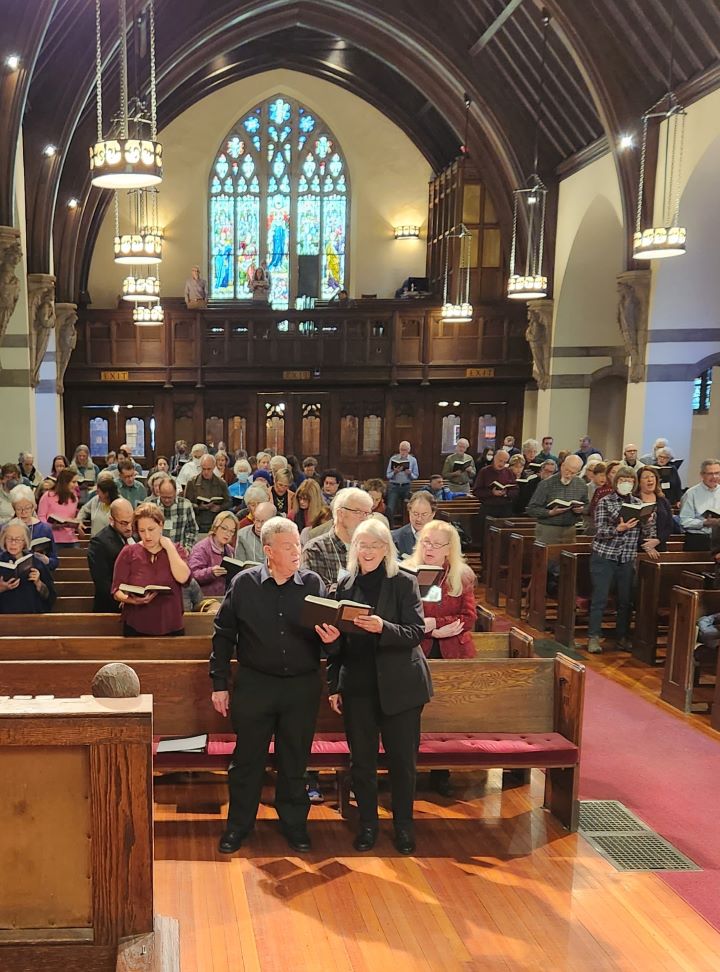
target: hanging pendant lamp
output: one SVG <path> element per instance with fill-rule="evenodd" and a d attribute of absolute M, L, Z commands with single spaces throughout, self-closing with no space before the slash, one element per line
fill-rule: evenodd
<path fill-rule="evenodd" d="M 128 95 L 127 0 L 119 0 L 118 6 L 120 65 L 120 112 L 114 127 L 118 132 L 105 136 L 103 132 L 102 93 L 101 0 L 96 0 L 96 89 L 97 141 L 90 149 L 90 169 L 93 187 L 116 189 L 129 189 L 158 185 L 162 180 L 162 145 L 157 139 L 157 110 L 154 0 L 149 2 L 150 44 L 150 118 L 145 117 L 144 104 L 137 98 L 135 110 L 130 118 Z"/>
<path fill-rule="evenodd" d="M 471 323 L 473 315 L 473 308 L 470 302 L 470 249 L 471 233 L 464 224 L 460 224 L 460 233 L 449 233 L 446 239 L 446 254 L 444 278 L 443 301 L 441 309 L 441 321 L 448 323 Z M 449 251 L 451 239 L 460 239 L 457 269 L 457 279 L 455 287 L 455 301 L 451 300 L 449 294 Z"/>
<path fill-rule="evenodd" d="M 115 196 L 115 218 L 114 259 L 117 264 L 136 266 L 140 264 L 159 264 L 162 259 L 163 234 L 158 221 L 158 190 L 152 189 L 133 189 L 127 193 L 128 214 L 125 225 L 121 225 L 120 206 L 117 192 Z"/>

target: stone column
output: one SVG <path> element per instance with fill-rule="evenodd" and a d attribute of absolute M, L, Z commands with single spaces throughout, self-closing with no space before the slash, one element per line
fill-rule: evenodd
<path fill-rule="evenodd" d="M 12 227 L 0 226 L 0 346 L 1 348 L 11 318 L 15 310 L 20 292 L 20 281 L 17 271 L 17 267 L 22 255 L 19 231 Z"/>
<path fill-rule="evenodd" d="M 30 378 L 32 387 L 36 388 L 40 380 L 40 371 L 48 346 L 51 333 L 55 326 L 55 277 L 49 274 L 35 273 L 28 275 L 28 291 L 30 354 Z"/>
<path fill-rule="evenodd" d="M 618 322 L 628 359 L 628 379 L 632 384 L 645 380 L 645 364 L 648 334 L 651 269 L 625 271 L 617 276 L 618 302 Z"/>
<path fill-rule="evenodd" d="M 64 394 L 64 377 L 72 352 L 75 348 L 77 341 L 77 331 L 76 324 L 78 319 L 76 303 L 55 303 L 56 325 L 56 391 L 59 396 Z"/>

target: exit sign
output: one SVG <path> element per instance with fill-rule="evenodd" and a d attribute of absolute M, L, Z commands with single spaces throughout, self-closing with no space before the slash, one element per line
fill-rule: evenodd
<path fill-rule="evenodd" d="M 120 381 L 129 381 L 129 371 L 100 371 L 100 381 L 111 381 L 115 382 Z"/>
<path fill-rule="evenodd" d="M 466 378 L 491 378 L 495 377 L 495 368 L 467 368 L 465 374 Z"/>

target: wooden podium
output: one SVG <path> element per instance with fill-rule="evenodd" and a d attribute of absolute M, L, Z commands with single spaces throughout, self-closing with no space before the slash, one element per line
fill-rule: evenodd
<path fill-rule="evenodd" d="M 0 699 L 0 969 L 4 972 L 75 972 L 114 972 L 127 940 L 146 941 L 139 953 L 144 956 L 153 951 L 152 696 L 144 695 L 134 699 L 95 699 L 90 696 L 65 700 L 48 697 Z M 141 962 L 136 968 L 153 968 Z"/>

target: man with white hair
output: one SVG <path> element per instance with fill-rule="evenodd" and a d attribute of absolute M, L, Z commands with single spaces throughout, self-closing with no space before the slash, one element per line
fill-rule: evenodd
<path fill-rule="evenodd" d="M 302 552 L 302 562 L 303 566 L 317 573 L 328 587 L 337 583 L 338 573 L 346 568 L 348 548 L 354 532 L 358 525 L 366 520 L 372 513 L 372 499 L 368 493 L 356 487 L 350 487 L 339 490 L 332 503 L 333 525 L 329 531 L 308 541 Z"/>
<path fill-rule="evenodd" d="M 638 448 L 636 444 L 632 443 L 625 444 L 623 455 L 624 457 L 624 465 L 632 469 L 637 473 L 645 464 L 642 460 L 638 458 Z"/>
<path fill-rule="evenodd" d="M 658 451 L 669 446 L 669 441 L 665 438 L 661 437 L 656 439 L 650 453 L 641 457 L 640 460 L 644 465 L 652 465 L 656 464 L 657 456 Z"/>
<path fill-rule="evenodd" d="M 186 279 L 184 296 L 187 309 L 197 310 L 206 308 L 208 296 L 207 285 L 207 281 L 201 277 L 199 265 L 194 265 L 191 269 L 191 276 Z"/>
<path fill-rule="evenodd" d="M 527 514 L 537 520 L 535 535 L 536 539 L 545 543 L 573 543 L 576 538 L 576 527 L 588 503 L 588 486 L 579 476 L 584 463 L 579 455 L 570 454 L 563 462 L 558 473 L 540 482 L 535 491 L 527 507 Z M 558 506 L 550 508 L 554 500 L 568 501 L 572 506 Z"/>
<path fill-rule="evenodd" d="M 443 479 L 448 479 L 453 472 L 457 478 L 452 480 L 460 485 L 466 486 L 475 479 L 477 474 L 475 464 L 471 456 L 467 454 L 469 447 L 469 440 L 465 438 L 458 438 L 454 453 L 448 455 L 443 465 L 442 472 Z"/>
<path fill-rule="evenodd" d="M 215 458 L 208 454 L 203 456 L 200 461 L 200 474 L 188 482 L 185 491 L 185 497 L 193 505 L 199 530 L 204 533 L 208 533 L 216 514 L 222 511 L 230 509 L 231 505 L 227 483 L 216 474 Z"/>
<path fill-rule="evenodd" d="M 419 472 L 417 460 L 411 453 L 411 443 L 405 440 L 399 443 L 398 452 L 390 457 L 386 472 L 388 487 L 386 495 L 386 508 L 387 516 L 391 526 L 397 510 L 402 508 L 402 502 L 409 497 L 411 483 L 419 477 Z"/>
<path fill-rule="evenodd" d="M 184 490 L 188 483 L 199 475 L 201 470 L 200 465 L 202 457 L 208 453 L 207 446 L 203 443 L 197 443 L 192 446 L 190 454 L 190 460 L 183 465 L 178 474 L 176 482 L 179 491 Z"/>
<path fill-rule="evenodd" d="M 216 617 L 210 662 L 213 707 L 223 716 L 230 714 L 237 742 L 228 772 L 230 798 L 226 828 L 219 842 L 220 853 L 235 853 L 253 830 L 260 800 L 270 741 L 273 736 L 278 770 L 275 803 L 282 831 L 293 851 L 306 852 L 312 847 L 307 831 L 309 804 L 305 780 L 321 694 L 320 663 L 321 646 L 339 637 L 339 630 L 327 624 L 313 629 L 301 627 L 299 622 L 306 595 L 325 595 L 325 588 L 319 576 L 300 567 L 301 548 L 297 526 L 285 517 L 272 517 L 264 525 L 260 536 L 268 563 L 238 573 Z M 230 663 L 236 654 L 242 675 L 234 683 L 231 700 L 229 691 Z"/>

